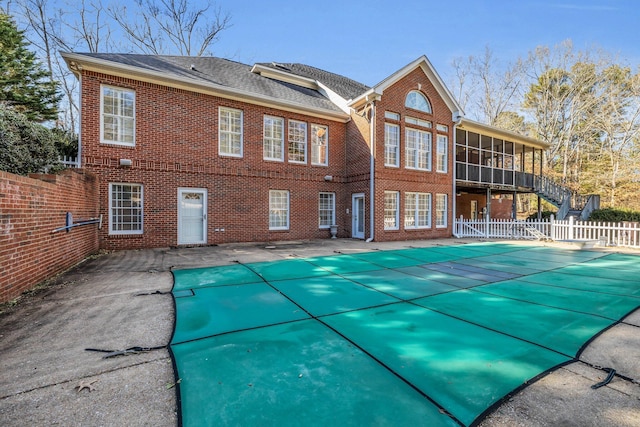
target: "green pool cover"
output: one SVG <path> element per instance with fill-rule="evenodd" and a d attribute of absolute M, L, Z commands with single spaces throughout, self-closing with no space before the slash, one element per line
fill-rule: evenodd
<path fill-rule="evenodd" d="M 462 426 L 475 425 L 505 397 L 549 371 L 575 360 L 592 338 L 640 306 L 640 257 L 496 243 L 478 243 L 462 245 L 383 251 L 174 271 L 175 328 L 170 347 L 176 370 L 180 423 L 186 426 L 287 425 L 397 426 L 401 425 Z"/>

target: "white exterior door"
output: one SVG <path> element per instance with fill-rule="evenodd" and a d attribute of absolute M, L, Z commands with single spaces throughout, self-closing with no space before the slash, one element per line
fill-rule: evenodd
<path fill-rule="evenodd" d="M 364 194 L 360 193 L 352 195 L 352 237 L 355 238 L 364 239 L 365 231 L 365 211 Z"/>
<path fill-rule="evenodd" d="M 178 244 L 202 244 L 207 243 L 207 190 L 196 188 L 178 188 Z"/>

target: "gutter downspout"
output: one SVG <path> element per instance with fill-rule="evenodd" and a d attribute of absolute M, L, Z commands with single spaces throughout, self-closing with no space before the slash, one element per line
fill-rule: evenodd
<path fill-rule="evenodd" d="M 456 225 L 456 208 L 457 210 L 456 202 L 457 196 L 456 175 L 457 171 L 456 166 L 456 157 L 457 134 L 456 129 L 460 124 L 462 120 L 463 116 L 460 112 L 453 113 L 453 122 L 454 122 L 452 131 L 453 149 L 451 155 L 452 173 L 453 177 L 452 182 L 452 191 L 453 189 L 452 198 L 452 233 L 454 237 L 459 238 L 459 234 L 457 234 Z"/>
<path fill-rule="evenodd" d="M 370 186 L 369 191 L 370 195 L 369 199 L 370 213 L 370 237 L 366 241 L 368 244 L 374 240 L 374 229 L 375 221 L 374 223 L 375 211 L 375 136 L 375 120 L 376 116 L 375 99 L 370 102 L 371 105 L 370 130 Z"/>
<path fill-rule="evenodd" d="M 78 119 L 78 149 L 76 161 L 76 167 L 81 169 L 82 165 L 82 125 L 82 69 L 80 65 L 73 61 L 68 65 L 73 74 L 75 74 L 78 79 L 79 83 L 79 94 Z"/>

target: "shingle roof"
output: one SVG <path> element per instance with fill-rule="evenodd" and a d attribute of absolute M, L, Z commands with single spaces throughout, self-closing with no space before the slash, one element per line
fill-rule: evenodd
<path fill-rule="evenodd" d="M 346 77 L 319 69 L 308 65 L 297 63 L 261 63 L 260 65 L 276 69 L 282 71 L 319 81 L 328 87 L 343 98 L 349 100 L 361 95 L 370 89 L 368 86 Z"/>
<path fill-rule="evenodd" d="M 293 84 L 272 79 L 251 72 L 251 66 L 222 58 L 212 57 L 196 57 L 105 53 L 81 53 L 80 55 L 160 73 L 179 79 L 187 79 L 210 83 L 229 88 L 310 106 L 339 112 L 341 109 L 318 91 Z M 366 91 L 367 87 L 344 77 L 301 64 L 288 64 L 290 73 L 318 80 L 346 99 L 350 99 Z M 282 71 L 288 71 L 281 68 L 277 68 Z"/>

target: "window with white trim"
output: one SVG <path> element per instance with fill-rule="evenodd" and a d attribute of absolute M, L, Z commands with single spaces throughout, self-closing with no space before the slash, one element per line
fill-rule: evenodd
<path fill-rule="evenodd" d="M 393 191 L 384 191 L 384 230 L 398 230 L 399 228 L 398 208 L 399 202 L 399 192 Z"/>
<path fill-rule="evenodd" d="M 328 166 L 328 128 L 327 126 L 312 124 L 311 127 L 311 162 L 313 165 Z"/>
<path fill-rule="evenodd" d="M 263 133 L 264 131 L 263 152 L 263 158 L 266 160 L 284 161 L 284 119 L 278 117 L 266 116 L 265 114 L 264 119 Z"/>
<path fill-rule="evenodd" d="M 435 208 L 436 220 L 436 227 L 442 228 L 447 226 L 447 194 L 436 194 L 436 204 Z"/>
<path fill-rule="evenodd" d="M 406 123 L 415 125 L 428 128 L 432 128 L 432 122 L 408 116 L 405 116 L 405 121 Z"/>
<path fill-rule="evenodd" d="M 411 169 L 415 169 L 428 171 L 431 170 L 431 133 L 415 129 L 407 128 L 406 130 L 405 147 L 405 167 Z"/>
<path fill-rule="evenodd" d="M 407 192 L 405 195 L 405 214 L 404 225 L 405 229 L 429 228 L 431 225 L 431 194 L 427 193 L 417 193 Z"/>
<path fill-rule="evenodd" d="M 432 113 L 431 105 L 425 96 L 421 93 L 417 91 L 412 91 L 407 94 L 405 101 L 405 105 L 406 107 L 421 111 L 430 114 Z"/>
<path fill-rule="evenodd" d="M 135 91 L 129 89 L 119 88 L 103 85 L 101 88 L 101 142 L 105 143 L 131 146 L 135 146 Z"/>
<path fill-rule="evenodd" d="M 224 107 L 219 107 L 219 154 L 224 156 L 243 157 L 243 111 L 241 110 Z"/>
<path fill-rule="evenodd" d="M 446 173 L 448 170 L 448 136 L 444 135 L 437 135 L 436 162 L 436 171 Z"/>
<path fill-rule="evenodd" d="M 319 197 L 319 228 L 330 228 L 331 225 L 335 224 L 335 193 L 320 192 Z"/>
<path fill-rule="evenodd" d="M 288 158 L 289 162 L 300 163 L 306 163 L 307 128 L 307 123 L 293 120 L 289 120 L 288 125 Z"/>
<path fill-rule="evenodd" d="M 109 183 L 109 234 L 143 234 L 143 186 L 139 184 L 119 183 Z"/>
<path fill-rule="evenodd" d="M 388 119 L 399 121 L 400 119 L 400 114 L 398 113 L 393 112 L 389 111 L 385 111 L 384 116 L 387 120 Z"/>
<path fill-rule="evenodd" d="M 399 126 L 394 124 L 385 123 L 385 137 L 384 141 L 385 151 L 385 166 L 395 167 L 399 167 L 399 138 L 400 140 L 399 131 Z"/>
<path fill-rule="evenodd" d="M 289 230 L 289 191 L 283 190 L 269 190 L 269 230 Z"/>

